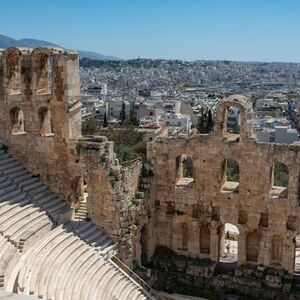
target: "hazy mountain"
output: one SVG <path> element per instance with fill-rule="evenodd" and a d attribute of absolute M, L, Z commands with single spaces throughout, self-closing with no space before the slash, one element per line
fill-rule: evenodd
<path fill-rule="evenodd" d="M 34 48 L 46 46 L 63 47 L 53 43 L 46 41 L 34 39 L 26 38 L 18 40 L 12 38 L 7 36 L 3 35 L 0 34 L 0 48 L 15 47 L 25 47 Z M 122 59 L 116 57 L 103 55 L 95 52 L 89 51 L 85 51 L 77 50 L 81 58 L 85 57 L 86 58 L 97 60 L 120 60 Z"/>
<path fill-rule="evenodd" d="M 23 39 L 21 39 L 17 41 L 17 42 L 26 47 L 33 48 L 41 47 L 45 46 L 49 46 L 60 47 L 59 45 L 52 43 L 46 41 L 33 39 L 27 38 Z"/>

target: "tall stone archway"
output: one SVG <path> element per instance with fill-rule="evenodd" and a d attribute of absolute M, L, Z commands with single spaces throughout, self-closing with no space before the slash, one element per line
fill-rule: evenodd
<path fill-rule="evenodd" d="M 140 240 L 141 246 L 141 263 L 142 265 L 146 265 L 148 261 L 148 242 L 149 240 L 148 227 L 146 224 L 142 226 L 141 232 L 141 236 Z"/>
<path fill-rule="evenodd" d="M 247 261 L 253 262 L 257 262 L 258 260 L 259 251 L 260 241 L 260 237 L 259 233 L 255 230 L 255 231 L 248 233 L 247 237 L 246 246 L 246 255 Z"/>
<path fill-rule="evenodd" d="M 200 253 L 205 254 L 210 254 L 210 229 L 208 225 L 207 224 L 200 226 Z"/>

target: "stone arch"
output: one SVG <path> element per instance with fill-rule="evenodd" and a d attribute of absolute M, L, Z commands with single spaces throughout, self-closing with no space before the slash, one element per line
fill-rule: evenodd
<path fill-rule="evenodd" d="M 33 51 L 32 55 L 33 63 L 36 79 L 36 94 L 39 95 L 45 94 L 49 94 L 51 90 L 52 78 L 52 66 L 49 53 L 46 50 L 42 49 L 37 49 Z"/>
<path fill-rule="evenodd" d="M 17 134 L 24 133 L 25 131 L 25 123 L 24 114 L 22 110 L 18 107 L 15 107 L 10 110 L 10 117 L 12 130 L 12 134 Z"/>
<path fill-rule="evenodd" d="M 289 170 L 287 166 L 283 163 L 279 161 L 275 161 L 272 166 L 271 171 L 271 197 L 274 198 L 287 198 L 288 194 L 289 174 Z"/>
<path fill-rule="evenodd" d="M 247 261 L 256 262 L 258 261 L 259 250 L 260 246 L 260 235 L 256 229 L 255 231 L 251 232 L 248 233 L 246 243 L 246 255 Z"/>
<path fill-rule="evenodd" d="M 271 256 L 272 261 L 277 263 L 281 263 L 282 257 L 282 240 L 280 236 L 276 235 L 274 235 L 272 239 L 272 243 Z"/>
<path fill-rule="evenodd" d="M 221 226 L 219 234 L 220 242 L 219 261 L 223 263 L 228 263 L 232 264 L 232 263 L 236 264 L 238 260 L 238 241 L 240 232 L 237 226 L 233 224 L 229 223 L 226 223 L 222 226 Z"/>
<path fill-rule="evenodd" d="M 71 182 L 71 192 L 68 197 L 68 200 L 72 206 L 78 207 L 81 200 L 82 201 L 84 198 L 84 181 L 83 176 L 79 175 L 73 178 Z"/>
<path fill-rule="evenodd" d="M 38 114 L 39 116 L 39 131 L 40 135 L 44 136 L 52 133 L 52 129 L 51 114 L 50 110 L 46 107 L 41 107 Z"/>
<path fill-rule="evenodd" d="M 17 95 L 21 94 L 21 87 L 22 83 L 21 78 L 21 53 L 19 49 L 15 48 L 8 48 L 5 53 L 6 67 L 6 76 L 7 80 L 6 89 L 6 93 L 9 95 Z"/>
<path fill-rule="evenodd" d="M 200 243 L 200 253 L 206 254 L 210 254 L 210 229 L 208 225 L 209 224 L 202 224 L 202 225 L 200 228 L 200 239 L 199 237 Z"/>
<path fill-rule="evenodd" d="M 182 223 L 181 226 L 181 247 L 182 249 L 186 249 L 187 251 L 188 247 L 189 237 L 188 225 L 186 223 Z"/>
<path fill-rule="evenodd" d="M 218 103 L 217 114 L 216 113 L 215 124 L 214 129 L 215 135 L 222 136 L 224 144 L 225 143 L 239 142 L 240 140 L 252 135 L 252 128 L 246 119 L 250 119 L 253 111 L 252 103 L 247 97 L 240 95 L 232 95 L 225 98 Z M 228 132 L 227 127 L 227 117 L 228 113 L 227 109 L 230 107 L 234 107 L 238 109 L 240 113 L 239 116 L 240 122 L 239 120 L 240 126 L 240 134 L 232 134 Z"/>

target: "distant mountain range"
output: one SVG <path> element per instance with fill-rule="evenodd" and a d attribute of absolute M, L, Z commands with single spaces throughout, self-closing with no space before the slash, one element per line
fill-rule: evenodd
<path fill-rule="evenodd" d="M 0 48 L 17 47 L 25 47 L 34 48 L 46 46 L 51 46 L 65 48 L 63 47 L 50 42 L 41 40 L 26 38 L 18 40 L 12 38 L 7 36 L 3 35 L 0 34 Z M 95 60 L 120 60 L 122 59 L 116 57 L 104 55 L 95 52 L 89 51 L 85 51 L 77 50 L 80 56 L 80 58 L 84 58 L 83 57 Z"/>

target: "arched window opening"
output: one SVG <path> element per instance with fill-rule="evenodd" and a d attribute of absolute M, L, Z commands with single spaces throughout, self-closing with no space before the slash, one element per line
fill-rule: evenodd
<path fill-rule="evenodd" d="M 7 55 L 6 59 L 7 75 L 8 84 L 7 85 L 7 94 L 10 95 L 14 95 L 21 94 L 21 61 L 19 52 L 12 52 Z"/>
<path fill-rule="evenodd" d="M 47 53 L 41 53 L 37 55 L 36 59 L 36 63 L 37 89 L 37 93 L 38 95 L 45 94 L 49 94 L 51 89 L 51 72 L 52 74 L 50 59 Z"/>
<path fill-rule="evenodd" d="M 52 133 L 52 127 L 51 118 L 51 114 L 49 109 L 45 107 L 41 107 L 39 111 L 39 117 L 40 127 L 39 132 L 40 130 L 40 135 L 44 136 L 51 135 Z"/>
<path fill-rule="evenodd" d="M 193 182 L 193 163 L 192 159 L 188 156 L 184 154 L 179 156 L 176 159 L 176 173 L 177 185 L 186 185 L 192 182 Z"/>
<path fill-rule="evenodd" d="M 238 242 L 239 232 L 238 228 L 234 225 L 230 223 L 225 223 L 225 224 L 220 241 L 220 262 L 225 263 L 232 264 L 236 264 L 238 260 Z"/>
<path fill-rule="evenodd" d="M 239 165 L 235 160 L 231 159 L 226 159 L 224 163 L 224 177 L 223 181 L 222 192 L 234 192 L 238 193 L 239 191 L 239 175 L 240 171 L 239 169 Z"/>
<path fill-rule="evenodd" d="M 246 246 L 246 253 L 247 261 L 256 262 L 258 261 L 259 249 L 260 240 L 260 236 L 258 232 L 257 231 L 253 231 L 253 232 L 248 233 L 247 237 Z"/>
<path fill-rule="evenodd" d="M 210 254 L 210 229 L 208 225 L 204 225 L 200 227 L 200 253 L 205 254 Z"/>
<path fill-rule="evenodd" d="M 10 109 L 10 114 L 12 130 L 12 134 L 21 134 L 25 133 L 25 125 L 24 114 L 22 110 L 17 107 Z"/>
<path fill-rule="evenodd" d="M 241 123 L 240 112 L 238 108 L 233 106 L 231 106 L 226 109 L 225 117 L 225 124 L 224 139 L 229 142 L 237 142 L 239 141 L 240 133 L 240 125 Z"/>
<path fill-rule="evenodd" d="M 288 194 L 288 190 L 289 172 L 288 167 L 284 164 L 280 162 L 276 161 L 275 161 L 272 167 L 271 182 L 271 187 L 272 185 L 271 192 L 271 197 L 274 198 L 287 198 Z"/>
<path fill-rule="evenodd" d="M 281 263 L 282 255 L 282 241 L 280 237 L 276 235 L 275 235 L 272 240 L 272 249 L 271 253 L 272 263 L 279 264 Z"/>

